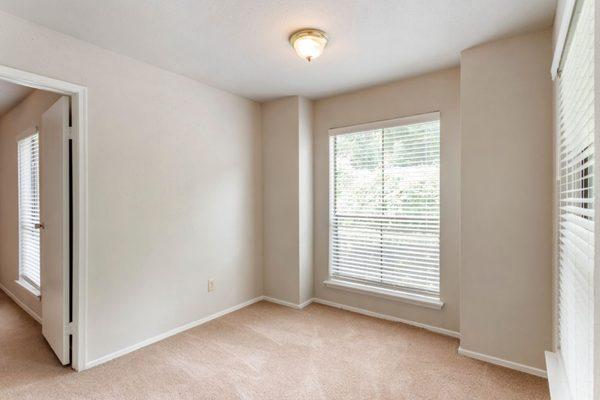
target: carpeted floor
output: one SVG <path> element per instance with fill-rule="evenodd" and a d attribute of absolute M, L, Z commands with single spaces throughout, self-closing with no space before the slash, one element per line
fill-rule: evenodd
<path fill-rule="evenodd" d="M 503 399 L 549 399 L 546 380 L 463 357 L 457 355 L 457 340 L 405 325 L 380 320 L 316 304 L 299 311 L 265 302 L 261 302 L 82 373 L 76 373 L 59 365 L 41 335 L 41 327 L 0 291 L 0 399 L 62 399 L 141 399 L 411 399 Z"/>

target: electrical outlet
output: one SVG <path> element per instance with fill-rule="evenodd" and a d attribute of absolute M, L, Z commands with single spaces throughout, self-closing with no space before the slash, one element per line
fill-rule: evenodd
<path fill-rule="evenodd" d="M 208 292 L 211 292 L 215 290 L 215 283 L 214 279 L 209 279 L 208 282 Z"/>

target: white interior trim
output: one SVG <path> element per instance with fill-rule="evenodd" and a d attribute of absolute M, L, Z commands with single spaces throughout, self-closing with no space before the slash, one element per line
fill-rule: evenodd
<path fill-rule="evenodd" d="M 399 318 L 362 309 L 348 306 L 316 298 L 309 299 L 309 300 L 300 304 L 296 304 L 267 296 L 259 296 L 253 299 L 193 322 L 186 324 L 117 351 L 89 362 L 85 365 L 85 369 L 91 368 L 125 355 L 139 349 L 205 323 L 263 300 L 295 309 L 302 309 L 314 302 L 321 304 L 372 317 L 405 324 L 425 329 L 436 333 L 441 334 L 455 338 L 460 338 L 460 333 L 453 331 Z"/>
<path fill-rule="evenodd" d="M 418 115 L 414 115 L 392 119 L 361 124 L 357 125 L 333 128 L 329 129 L 329 135 L 331 136 L 335 135 L 359 132 L 363 132 L 372 130 L 381 129 L 427 122 L 440 120 L 440 111 L 432 112 Z"/>
<path fill-rule="evenodd" d="M 439 310 L 443 307 L 444 303 L 438 298 L 413 293 L 408 290 L 394 290 L 383 287 L 378 287 L 373 284 L 353 282 L 335 278 L 333 272 L 333 252 L 332 247 L 334 243 L 334 229 L 333 225 L 334 215 L 334 191 L 331 186 L 333 179 L 335 158 L 333 152 L 333 147 L 330 142 L 329 151 L 329 178 L 330 186 L 328 191 L 329 195 L 329 215 L 328 240 L 329 246 L 328 259 L 328 267 L 329 275 L 328 279 L 323 282 L 327 287 L 380 297 L 388 299 Z M 435 121 L 441 121 L 441 111 L 433 111 L 427 113 L 412 115 L 391 119 L 349 126 L 330 128 L 328 132 L 330 140 L 333 136 L 368 131 Z"/>
<path fill-rule="evenodd" d="M 41 295 L 40 290 L 23 279 L 19 279 L 14 282 L 26 290 L 31 293 L 31 295 L 35 297 L 39 301 L 41 301 Z"/>
<path fill-rule="evenodd" d="M 88 225 L 88 191 L 87 182 L 88 178 L 87 129 L 87 88 L 73 83 L 54 79 L 2 65 L 0 65 L 0 79 L 16 84 L 70 96 L 71 100 L 73 153 L 73 295 L 74 324 L 73 337 L 72 368 L 78 371 L 83 370 L 86 364 L 87 348 L 87 326 L 86 322 L 87 308 Z"/>
<path fill-rule="evenodd" d="M 267 296 L 263 296 L 263 300 L 273 303 L 288 307 L 295 309 L 302 309 L 309 305 L 313 302 L 314 299 L 310 299 L 300 304 L 297 304 L 290 302 Z"/>
<path fill-rule="evenodd" d="M 376 318 L 405 324 L 425 329 L 437 333 L 455 338 L 460 338 L 460 333 L 455 331 L 445 329 L 396 317 L 346 305 L 317 298 L 313 298 L 301 304 L 296 304 L 281 300 L 266 296 L 264 296 L 263 300 L 295 309 L 302 309 L 311 304 L 312 303 L 316 303 L 368 316 Z"/>
<path fill-rule="evenodd" d="M 367 310 L 361 308 L 349 306 L 317 298 L 313 298 L 313 302 L 320 304 L 342 309 L 348 311 L 376 318 L 405 324 L 428 330 L 432 332 L 455 338 L 460 338 L 460 333 L 455 331 L 450 330 L 425 324 L 396 317 Z"/>
<path fill-rule="evenodd" d="M 566 376 L 560 355 L 557 353 L 546 351 L 545 353 L 546 363 L 551 399 L 554 400 L 572 400 L 571 397 Z"/>
<path fill-rule="evenodd" d="M 477 352 L 458 347 L 458 354 L 471 358 L 508 368 L 544 378 L 547 378 L 547 371 L 540 369 L 530 366 L 510 361 L 492 356 Z"/>
<path fill-rule="evenodd" d="M 259 296 L 252 299 L 229 308 L 200 319 L 181 326 L 127 347 L 94 360 L 88 362 L 85 367 L 86 369 L 94 367 L 137 350 L 165 339 L 218 318 L 230 313 L 241 309 L 264 299 L 264 296 Z"/>
<path fill-rule="evenodd" d="M 561 21 L 555 21 L 555 24 L 560 24 L 556 40 L 551 67 L 551 74 L 553 81 L 557 78 L 564 48 L 566 44 L 567 36 L 571 21 L 575 7 L 576 0 L 565 0 L 565 6 Z"/>
<path fill-rule="evenodd" d="M 327 287 L 363 294 L 379 297 L 410 304 L 440 310 L 444 304 L 441 300 L 412 293 L 387 289 L 369 285 L 332 279 L 328 279 L 323 282 Z"/>
<path fill-rule="evenodd" d="M 312 303 L 316 303 L 349 311 L 372 317 L 405 324 L 428 330 L 432 332 L 456 338 L 460 338 L 460 333 L 442 328 L 432 326 L 391 316 L 333 302 L 317 298 L 311 299 L 301 304 L 296 304 L 266 296 L 260 296 L 253 299 L 196 321 L 189 323 L 110 354 L 89 362 L 84 368 L 91 368 L 127 354 L 144 347 L 215 319 L 263 300 L 284 306 L 296 309 L 301 309 Z M 458 353 L 465 356 L 545 378 L 547 377 L 546 371 L 536 368 L 491 356 L 463 349 L 459 346 Z"/>
<path fill-rule="evenodd" d="M 263 300 L 276 304 L 295 309 L 299 309 L 304 308 L 299 304 L 297 304 L 290 302 L 267 296 L 263 296 Z"/>
<path fill-rule="evenodd" d="M 299 305 L 299 308 L 302 309 L 313 303 L 314 299 L 315 298 L 312 298 L 304 302 Z"/>
<path fill-rule="evenodd" d="M 1 284 L 0 285 L 0 289 L 4 292 L 20 307 L 26 312 L 35 320 L 39 323 L 42 324 L 42 317 L 40 316 L 19 299 L 11 292 L 6 287 Z"/>

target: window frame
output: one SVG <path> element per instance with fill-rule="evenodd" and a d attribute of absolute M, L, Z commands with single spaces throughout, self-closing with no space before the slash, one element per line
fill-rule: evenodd
<path fill-rule="evenodd" d="M 586 137 L 580 133 L 586 128 L 573 129 L 573 120 L 583 121 L 588 115 L 583 113 L 582 105 L 569 96 L 568 90 L 578 86 L 576 99 L 584 98 L 587 94 L 582 85 L 583 77 L 590 77 L 580 70 L 581 64 L 567 64 L 571 59 L 580 60 L 584 58 L 581 53 L 570 53 L 578 49 L 572 47 L 577 34 L 582 38 L 586 31 L 579 31 L 583 17 L 593 18 L 592 32 L 596 23 L 594 5 L 578 0 L 567 5 L 561 27 L 561 36 L 555 50 L 552 72 L 555 83 L 555 161 L 554 172 L 556 180 L 554 206 L 554 257 L 553 352 L 546 352 L 551 397 L 578 398 L 597 398 L 600 358 L 599 353 L 598 307 L 582 307 L 581 304 L 598 304 L 598 275 L 597 270 L 599 241 L 599 220 L 596 215 L 586 215 L 585 211 L 595 211 L 596 202 L 586 203 L 587 199 L 594 198 L 599 185 L 598 177 L 594 172 L 597 153 L 595 149 L 598 143 L 598 105 L 591 107 L 592 114 L 591 119 L 596 127 L 591 133 L 592 143 L 583 141 L 577 145 L 588 144 L 576 153 L 571 143 Z M 586 255 L 574 262 L 564 262 L 575 252 L 566 249 L 572 240 L 564 238 L 574 234 L 575 229 L 566 226 L 565 219 L 574 216 L 588 222 L 591 227 L 585 234 L 592 237 L 584 251 L 577 247 L 582 254 L 592 253 L 591 257 Z M 581 283 L 586 276 L 580 273 L 589 268 L 592 272 L 592 279 L 588 283 L 590 287 L 590 296 L 582 301 L 587 292 L 578 290 L 584 285 L 567 281 L 575 275 Z M 597 86 L 597 75 L 590 67 L 593 84 Z M 576 325 L 577 334 L 567 334 L 575 331 L 563 332 Z M 598 104 L 597 91 L 591 93 L 595 97 L 594 103 Z M 591 351 L 580 349 L 587 344 L 591 347 Z M 567 207 L 579 207 L 579 211 L 564 209 Z M 590 355 L 589 359 L 581 357 L 581 353 Z M 582 370 L 589 371 L 589 375 L 581 374 Z M 585 155 L 590 147 L 593 153 Z M 577 195 L 565 195 L 574 191 Z M 590 319 L 585 320 L 584 315 L 589 315 Z"/>
<path fill-rule="evenodd" d="M 41 231 L 40 234 L 40 245 L 39 249 L 40 263 L 39 269 L 40 281 L 39 285 L 23 273 L 21 251 L 21 219 L 20 188 L 20 177 L 21 175 L 19 159 L 20 155 L 19 144 L 23 141 L 35 135 L 38 135 L 38 168 L 37 172 L 38 184 L 38 196 L 39 194 L 41 180 L 39 168 L 40 156 L 39 148 L 40 142 L 40 133 L 37 126 L 34 126 L 27 129 L 15 138 L 16 144 L 17 168 L 17 214 L 18 236 L 18 264 L 17 266 L 18 278 L 15 282 L 31 293 L 39 299 L 41 295 Z"/>
<path fill-rule="evenodd" d="M 437 297 L 419 293 L 408 288 L 391 288 L 363 282 L 355 282 L 338 278 L 333 275 L 333 227 L 335 196 L 334 180 L 335 168 L 335 157 L 331 143 L 331 138 L 335 136 L 376 130 L 435 121 L 440 121 L 440 163 L 441 161 L 441 142 L 442 120 L 440 111 L 426 113 L 355 125 L 331 128 L 328 133 L 329 160 L 328 205 L 328 273 L 327 278 L 323 283 L 328 287 L 347 291 L 360 293 L 440 310 L 443 306 L 442 293 L 441 242 L 440 246 L 439 275 L 439 292 Z M 440 230 L 439 234 L 441 238 L 441 203 L 440 206 Z M 440 175 L 440 197 L 441 195 L 441 173 Z"/>

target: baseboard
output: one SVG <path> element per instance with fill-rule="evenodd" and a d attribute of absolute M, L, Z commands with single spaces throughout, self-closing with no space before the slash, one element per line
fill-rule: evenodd
<path fill-rule="evenodd" d="M 260 296 L 250 300 L 229 308 L 206 317 L 189 323 L 173 329 L 143 341 L 94 360 L 87 362 L 84 369 L 88 369 L 99 365 L 127 354 L 185 331 L 203 324 L 220 317 L 258 302 L 264 299 L 264 296 Z"/>
<path fill-rule="evenodd" d="M 321 299 L 314 298 L 300 304 L 296 304 L 266 296 L 260 296 L 193 322 L 184 325 L 102 357 L 91 361 L 86 364 L 84 369 L 88 369 L 99 365 L 132 352 L 139 349 L 205 323 L 263 300 L 284 306 L 296 309 L 303 309 L 313 302 L 353 312 L 372 317 L 405 324 L 425 329 L 440 334 L 456 338 L 460 338 L 461 333 L 433 326 L 359 308 L 345 305 Z M 462 355 L 538 376 L 545 378 L 547 377 L 546 371 L 529 366 L 520 364 L 464 349 L 459 346 L 458 353 Z M 4 287 L 0 284 L 0 288 L 4 291 L 14 300 L 37 320 L 42 321 L 33 312 L 15 297 Z"/>
<path fill-rule="evenodd" d="M 302 309 L 313 303 L 315 299 L 313 298 L 310 299 L 304 302 L 299 305 L 299 308 Z"/>
<path fill-rule="evenodd" d="M 295 309 L 302 309 L 314 302 L 321 304 L 372 317 L 405 324 L 421 328 L 440 334 L 456 338 L 460 338 L 460 333 L 458 332 L 421 323 L 404 319 L 359 308 L 345 305 L 317 298 L 312 298 L 301 304 L 296 304 L 289 302 L 266 296 L 264 296 L 263 300 Z"/>
<path fill-rule="evenodd" d="M 300 304 L 297 304 L 278 299 L 271 297 L 267 296 L 263 296 L 263 300 L 280 305 L 288 307 L 295 309 L 302 309 L 311 304 L 314 300 L 315 299 L 310 299 Z"/>
<path fill-rule="evenodd" d="M 4 285 L 0 284 L 0 289 L 6 293 L 10 298 L 26 312 L 39 323 L 42 324 L 42 318 L 24 303 L 15 295 L 10 291 Z"/>
<path fill-rule="evenodd" d="M 405 324 L 421 328 L 440 334 L 456 338 L 460 338 L 460 333 L 455 331 L 450 330 L 429 325 L 396 317 L 367 310 L 355 307 L 345 305 L 317 298 L 313 298 L 313 302 L 349 311 L 372 317 Z"/>
<path fill-rule="evenodd" d="M 544 370 L 518 363 L 506 360 L 492 356 L 472 351 L 459 347 L 458 350 L 458 354 L 471 358 L 497 365 L 511 369 L 534 375 L 543 378 L 547 378 L 547 372 Z"/>
<path fill-rule="evenodd" d="M 316 298 L 311 299 L 301 304 L 296 304 L 266 296 L 259 296 L 255 298 L 193 322 L 189 323 L 110 354 L 91 361 L 86 364 L 84 369 L 88 369 L 99 365 L 132 352 L 139 349 L 210 321 L 263 300 L 295 309 L 302 309 L 314 302 L 320 304 L 353 312 L 372 317 L 405 324 L 421 328 L 440 334 L 456 338 L 460 338 L 460 333 L 454 331 L 396 317 L 338 303 Z M 547 378 L 546 371 L 536 368 L 487 355 L 464 349 L 459 346 L 458 353 L 465 356 L 516 370 L 545 378 Z M 42 321 L 32 311 L 16 298 L 4 287 L 0 284 L 0 288 L 4 291 L 14 300 L 37 320 Z"/>

